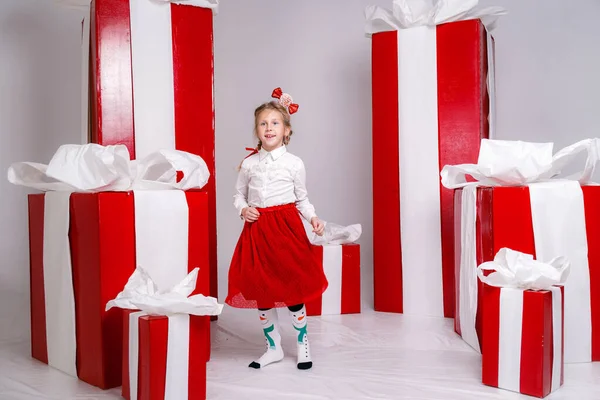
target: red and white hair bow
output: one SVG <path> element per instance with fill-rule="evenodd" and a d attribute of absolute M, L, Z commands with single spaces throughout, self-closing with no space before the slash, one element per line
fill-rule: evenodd
<path fill-rule="evenodd" d="M 272 93 L 272 97 L 279 99 L 279 103 L 283 106 L 287 108 L 290 115 L 297 112 L 299 105 L 294 103 L 292 97 L 287 93 L 283 93 L 281 88 L 279 87 L 274 89 Z"/>

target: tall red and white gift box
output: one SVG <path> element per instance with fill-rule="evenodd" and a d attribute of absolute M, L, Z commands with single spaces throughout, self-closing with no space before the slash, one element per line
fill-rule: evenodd
<path fill-rule="evenodd" d="M 503 10 L 494 8 L 477 11 L 466 9 L 458 2 L 439 2 L 438 6 L 423 5 L 419 11 L 405 0 L 395 0 L 393 12 L 377 7 L 367 7 L 367 33 L 372 35 L 373 167 L 374 307 L 378 311 L 452 317 L 454 309 L 454 287 L 453 208 L 452 191 L 440 187 L 439 175 L 442 165 L 475 162 L 481 139 L 489 137 L 493 125 L 494 75 L 493 39 L 479 17 L 501 14 Z"/>
<path fill-rule="evenodd" d="M 478 165 L 446 166 L 442 172 L 442 182 L 449 188 L 463 188 L 456 191 L 456 275 L 458 295 L 456 305 L 455 328 L 467 343 L 477 350 L 487 347 L 485 331 L 481 325 L 487 311 L 482 299 L 482 284 L 477 282 L 476 271 L 477 265 L 491 260 L 496 252 L 505 247 L 533 255 L 539 260 L 546 262 L 558 256 L 565 256 L 571 264 L 570 276 L 564 287 L 564 363 L 600 361 L 600 249 L 596 244 L 600 238 L 600 212 L 596 206 L 600 200 L 600 186 L 588 185 L 600 153 L 600 139 L 588 139 L 576 143 L 552 154 L 553 143 L 535 143 L 483 140 Z M 551 179 L 583 152 L 587 152 L 588 158 L 581 172 L 566 179 Z M 469 175 L 477 183 L 467 182 Z"/>
<path fill-rule="evenodd" d="M 141 159 L 158 150 L 175 149 L 199 155 L 206 161 L 211 176 L 203 191 L 208 192 L 209 228 L 209 246 L 211 277 L 211 295 L 217 296 L 217 264 L 215 158 L 213 44 L 213 15 L 218 9 L 218 0 L 172 0 L 164 1 L 142 0 L 92 0 L 90 17 L 83 23 L 83 107 L 82 126 L 89 134 L 88 141 L 104 145 L 125 144 L 129 150 L 132 159 Z"/>
<path fill-rule="evenodd" d="M 321 262 L 328 282 L 328 286 L 325 292 L 315 300 L 306 303 L 307 316 L 328 315 L 361 313 L 361 280 L 360 257 L 360 245 L 354 243 L 346 244 L 314 245 L 313 250 L 316 256 Z"/>
<path fill-rule="evenodd" d="M 208 194 L 198 190 L 175 190 L 176 169 L 171 167 L 173 185 L 146 180 L 138 185 L 138 189 L 122 191 L 131 186 L 127 173 L 129 158 L 125 146 L 86 146 L 62 146 L 48 166 L 32 163 L 17 163 L 10 167 L 9 178 L 10 182 L 48 191 L 29 196 L 29 213 L 32 356 L 37 359 L 95 386 L 105 389 L 121 385 L 122 335 L 122 318 L 119 310 L 105 310 L 106 303 L 120 292 L 137 265 L 143 265 L 162 286 L 168 286 L 195 268 L 200 268 L 201 278 L 195 292 L 208 294 L 209 270 L 208 243 Z M 190 174 L 187 184 L 193 187 L 202 187 L 208 172 L 197 156 L 196 171 L 181 168 Z M 164 163 L 145 164 L 149 168 L 169 172 Z M 177 159 L 181 153 L 168 153 L 171 160 Z"/>

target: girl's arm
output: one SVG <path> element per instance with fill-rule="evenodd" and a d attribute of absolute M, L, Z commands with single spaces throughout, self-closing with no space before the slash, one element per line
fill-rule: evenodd
<path fill-rule="evenodd" d="M 306 186 L 306 171 L 304 165 L 302 161 L 300 161 L 300 166 L 295 176 L 294 181 L 294 187 L 296 198 L 296 205 L 298 209 L 302 215 L 307 221 L 311 222 L 313 217 L 316 217 L 315 207 L 309 202 Z"/>
<path fill-rule="evenodd" d="M 234 205 L 238 211 L 238 213 L 241 217 L 243 208 L 248 207 L 247 199 L 248 193 L 248 187 L 249 179 L 248 181 L 247 169 L 241 168 L 238 174 L 237 182 L 235 186 L 236 192 L 234 196 Z"/>

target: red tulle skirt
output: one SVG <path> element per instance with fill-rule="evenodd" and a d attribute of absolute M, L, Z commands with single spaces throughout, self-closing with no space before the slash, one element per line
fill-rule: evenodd
<path fill-rule="evenodd" d="M 307 302 L 321 295 L 328 285 L 321 262 L 317 257 L 309 240 L 295 204 L 287 204 L 265 208 L 258 208 L 260 215 L 257 221 L 251 223 L 246 222 L 235 249 L 229 270 L 228 285 L 228 293 L 225 303 L 235 308 L 271 308 L 291 306 Z"/>

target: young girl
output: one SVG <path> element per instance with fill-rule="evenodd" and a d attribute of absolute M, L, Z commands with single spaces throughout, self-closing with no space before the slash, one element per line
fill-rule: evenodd
<path fill-rule="evenodd" d="M 297 368 L 308 369 L 312 367 L 307 331 L 305 303 L 321 295 L 328 286 L 322 267 L 314 255 L 299 213 L 312 224 L 314 233 L 323 235 L 324 223 L 317 217 L 313 205 L 309 202 L 305 182 L 306 173 L 302 159 L 288 152 L 286 147 L 292 134 L 290 115 L 297 111 L 298 105 L 293 103 L 291 96 L 276 88 L 271 96 L 280 100 L 261 104 L 255 111 L 255 134 L 258 139 L 257 149 L 242 162 L 237 180 L 234 204 L 245 223 L 232 258 L 229 273 L 227 304 L 239 308 L 257 308 L 267 345 L 267 350 L 260 358 L 252 362 L 248 367 L 261 368 L 283 359 L 284 355 L 282 349 L 276 307 L 287 307 L 291 313 L 293 326 L 297 333 Z"/>

